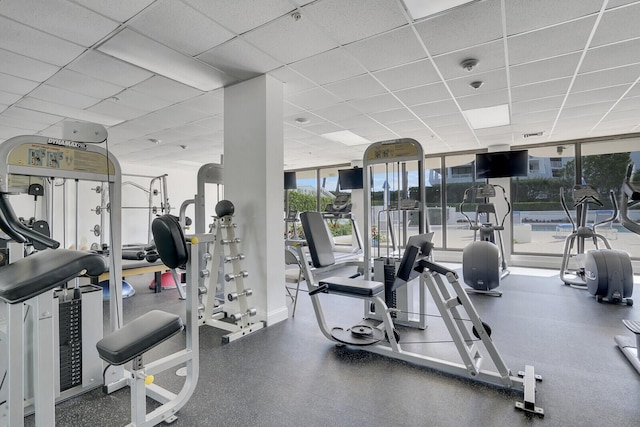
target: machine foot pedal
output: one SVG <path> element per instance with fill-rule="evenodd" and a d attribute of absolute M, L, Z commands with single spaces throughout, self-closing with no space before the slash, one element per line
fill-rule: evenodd
<path fill-rule="evenodd" d="M 516 408 L 531 414 L 537 415 L 544 418 L 544 409 L 535 405 L 535 390 L 537 381 L 542 381 L 542 375 L 536 375 L 534 371 L 534 367 L 530 365 L 525 365 L 525 371 L 518 372 L 518 376 L 522 377 L 524 381 L 524 397 L 523 401 L 518 401 L 514 404 Z"/>

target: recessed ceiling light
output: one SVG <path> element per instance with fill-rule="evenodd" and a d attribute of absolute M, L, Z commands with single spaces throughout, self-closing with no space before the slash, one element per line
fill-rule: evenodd
<path fill-rule="evenodd" d="M 158 139 L 152 138 L 151 138 L 147 140 L 157 145 L 161 144 L 162 141 Z"/>
<path fill-rule="evenodd" d="M 476 0 L 403 0 L 407 10 L 413 19 L 415 20 L 436 14 L 456 7 Z"/>
<path fill-rule="evenodd" d="M 350 146 L 360 145 L 367 144 L 371 144 L 371 141 L 368 140 L 347 130 L 341 131 L 322 134 L 320 136 L 333 141 L 342 143 L 342 144 Z"/>
<path fill-rule="evenodd" d="M 295 119 L 295 122 L 298 124 L 306 124 L 310 123 L 310 119 L 309 119 L 305 117 L 299 117 Z"/>
<path fill-rule="evenodd" d="M 479 129 L 502 126 L 509 125 L 510 121 L 509 106 L 506 104 L 496 106 L 462 111 L 470 125 L 474 129 Z"/>

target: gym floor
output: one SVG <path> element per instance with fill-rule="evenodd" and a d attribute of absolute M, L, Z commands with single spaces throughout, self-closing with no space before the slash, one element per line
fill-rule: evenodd
<path fill-rule="evenodd" d="M 529 426 L 637 426 L 640 422 L 640 377 L 613 342 L 614 335 L 633 335 L 621 324 L 621 318 L 640 320 L 640 308 L 599 304 L 586 292 L 562 285 L 556 271 L 511 268 L 512 274 L 502 282 L 503 297 L 471 296 L 479 314 L 493 329 L 492 337 L 508 366 L 515 372 L 530 363 L 544 379 L 537 387 L 536 404 L 545 410 L 545 418 L 531 417 L 513 408 L 517 394 L 450 376 L 357 349 L 338 347 L 323 337 L 317 325 L 309 297 L 301 291 L 295 317 L 226 345 L 221 344 L 222 331 L 208 327 L 200 327 L 200 375 L 196 392 L 179 414 L 174 426 L 206 426 L 223 425 L 246 426 Z M 129 419 L 129 392 L 125 389 L 106 396 L 98 389 L 58 405 L 56 411 L 57 424 L 61 426 L 114 426 L 127 424 Z M 153 308 L 184 313 L 184 303 L 177 301 L 177 290 L 166 290 L 157 295 L 147 288 L 151 277 L 141 276 L 132 280 L 137 295 L 124 301 L 125 322 Z M 329 325 L 351 327 L 362 315 L 362 300 L 327 295 L 321 297 Z M 410 351 L 428 351 L 457 362 L 457 355 L 452 344 L 407 344 Z M 438 341 L 444 339 L 441 320 L 430 316 L 422 340 Z M 184 337 L 173 339 L 150 352 L 149 360 L 176 351 Z M 177 390 L 181 380 L 171 372 L 157 382 Z M 416 341 L 416 331 L 403 331 L 401 341 Z M 435 306 L 429 301 L 427 314 L 438 314 Z M 639 279 L 636 275 L 635 296 L 640 299 Z M 34 425 L 33 417 L 28 417 L 26 425 Z"/>

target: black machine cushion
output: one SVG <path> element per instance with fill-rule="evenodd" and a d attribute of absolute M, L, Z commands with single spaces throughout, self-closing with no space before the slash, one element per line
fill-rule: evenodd
<path fill-rule="evenodd" d="M 113 365 L 121 365 L 139 356 L 182 330 L 183 324 L 181 318 L 177 315 L 158 310 L 152 310 L 134 320 L 98 342 L 96 346 L 100 357 L 107 362 Z"/>
<path fill-rule="evenodd" d="M 300 218 L 306 240 L 308 244 L 313 266 L 317 268 L 326 267 L 335 264 L 335 258 L 332 249 L 332 241 L 327 230 L 324 219 L 321 213 L 317 212 L 305 212 L 300 214 Z"/>
<path fill-rule="evenodd" d="M 3 267 L 0 270 L 0 298 L 11 304 L 19 303 L 59 286 L 85 273 L 90 276 L 98 276 L 107 270 L 107 263 L 102 255 L 72 250 L 58 249 L 41 251 Z"/>
<path fill-rule="evenodd" d="M 328 290 L 338 292 L 368 297 L 376 295 L 384 290 L 384 284 L 380 282 L 355 279 L 343 277 L 332 277 L 319 281 L 319 284 L 328 286 Z"/>
<path fill-rule="evenodd" d="M 188 252 L 185 238 L 177 218 L 171 215 L 165 214 L 153 220 L 152 225 L 152 232 L 157 251 L 163 263 L 170 268 L 176 268 L 184 266 L 188 260 Z"/>

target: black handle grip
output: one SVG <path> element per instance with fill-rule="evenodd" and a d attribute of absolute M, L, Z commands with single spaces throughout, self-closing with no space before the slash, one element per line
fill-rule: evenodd
<path fill-rule="evenodd" d="M 319 293 L 327 292 L 328 290 L 328 285 L 326 284 L 322 284 L 316 289 L 309 292 L 310 297 Z"/>
<path fill-rule="evenodd" d="M 34 241 L 36 241 L 47 247 L 55 249 L 61 246 L 59 242 L 33 230 L 27 227 L 20 222 L 12 208 L 8 200 L 8 195 L 4 193 L 0 195 L 0 211 L 4 217 L 4 222 L 15 234 L 20 235 Z M 24 241 L 15 240 L 21 243 L 24 243 Z"/>

